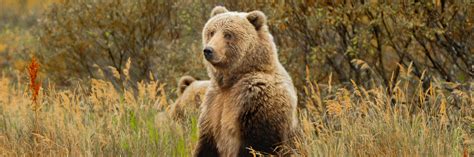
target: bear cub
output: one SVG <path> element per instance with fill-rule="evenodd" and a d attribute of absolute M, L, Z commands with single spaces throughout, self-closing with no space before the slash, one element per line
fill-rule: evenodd
<path fill-rule="evenodd" d="M 170 117 L 177 121 L 182 122 L 187 118 L 189 114 L 197 113 L 204 98 L 205 93 L 210 83 L 210 80 L 198 80 L 191 76 L 182 76 L 178 82 L 177 93 L 178 97 L 172 105 L 169 111 Z"/>

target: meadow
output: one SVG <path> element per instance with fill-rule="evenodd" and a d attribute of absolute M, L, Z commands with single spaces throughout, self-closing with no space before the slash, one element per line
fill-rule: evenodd
<path fill-rule="evenodd" d="M 30 82 L 13 82 L 7 78 L 1 78 L 0 83 L 1 122 L 0 151 L 3 156 L 135 156 L 190 156 L 197 140 L 197 113 L 186 118 L 186 122 L 178 123 L 168 118 L 166 112 L 171 101 L 164 89 L 164 84 L 158 81 L 139 83 L 138 97 L 127 90 L 118 94 L 111 83 L 100 80 L 92 80 L 90 93 L 82 91 L 89 86 L 79 86 L 66 90 L 55 90 L 53 85 L 46 87 L 34 88 Z M 305 134 L 296 151 L 305 156 L 468 156 L 473 149 L 472 130 L 474 126 L 472 122 L 472 92 L 459 90 L 447 93 L 442 90 L 443 83 L 432 83 L 426 91 L 420 86 L 412 86 L 407 82 L 398 82 L 392 95 L 387 94 L 383 87 L 366 89 L 353 83 L 353 89 L 338 88 L 330 83 L 323 87 L 315 83 L 305 91 L 309 94 L 308 106 L 315 106 L 300 110 L 300 121 Z M 410 76 L 410 69 L 407 68 L 404 75 Z M 414 97 L 409 91 L 416 93 Z M 448 105 L 454 102 L 456 106 Z"/>
<path fill-rule="evenodd" d="M 18 1 L 0 0 L 0 103 L 0 156 L 191 156 L 198 138 L 197 118 L 199 113 L 190 113 L 184 122 L 173 121 L 167 116 L 170 106 L 176 98 L 176 81 L 183 75 L 192 75 L 203 79 L 207 78 L 200 54 L 200 31 L 212 7 L 220 3 L 231 9 L 247 11 L 257 9 L 264 11 L 269 17 L 270 30 L 275 36 L 281 61 L 292 77 L 299 93 L 299 120 L 304 134 L 293 151 L 303 156 L 474 156 L 474 84 L 472 72 L 474 41 L 472 16 L 474 7 L 469 2 L 459 1 L 451 3 L 436 0 L 423 2 L 405 1 L 399 5 L 375 1 L 364 4 L 357 2 L 308 2 L 282 4 L 266 2 L 250 4 L 233 1 L 214 1 L 198 2 L 182 1 L 172 2 L 153 0 L 125 1 L 39 1 L 32 0 Z"/>

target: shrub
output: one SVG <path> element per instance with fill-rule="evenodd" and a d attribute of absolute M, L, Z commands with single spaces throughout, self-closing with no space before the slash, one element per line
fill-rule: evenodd
<path fill-rule="evenodd" d="M 211 8 L 220 3 L 231 10 L 248 11 L 257 9 L 262 10 L 268 15 L 270 28 L 279 48 L 280 58 L 292 76 L 305 76 L 293 78 L 302 95 L 302 87 L 308 85 L 307 80 L 327 81 L 331 74 L 334 83 L 349 85 L 351 80 L 366 87 L 382 85 L 386 87 L 400 79 L 400 67 L 411 65 L 415 77 L 420 78 L 426 69 L 424 80 L 429 82 L 434 77 L 445 81 L 463 83 L 471 81 L 474 75 L 472 49 L 473 51 L 473 25 L 469 18 L 473 16 L 473 7 L 465 1 L 401 2 L 356 1 L 340 2 L 294 2 L 274 3 L 269 1 L 255 2 L 245 2 L 225 1 L 218 3 L 211 1 L 194 2 L 184 1 L 173 2 L 154 0 L 124 1 L 96 1 L 85 0 L 81 1 L 69 1 L 53 6 L 44 17 L 39 28 L 41 45 L 46 49 L 40 53 L 48 71 L 57 82 L 68 83 L 72 79 L 86 80 L 100 77 L 96 69 L 105 71 L 105 77 L 118 86 L 123 79 L 123 67 L 126 59 L 132 58 L 131 75 L 133 81 L 145 80 L 150 73 L 160 80 L 174 85 L 179 76 L 190 73 L 201 77 L 205 76 L 200 54 L 200 32 Z M 119 80 L 113 79 L 109 66 L 114 67 L 121 76 Z"/>
<path fill-rule="evenodd" d="M 46 65 L 46 71 L 55 82 L 64 85 L 70 84 L 75 79 L 87 81 L 92 78 L 109 79 L 119 90 L 122 83 L 126 81 L 124 73 L 125 62 L 130 58 L 132 62 L 129 73 L 130 82 L 136 90 L 136 82 L 143 81 L 149 81 L 150 75 L 161 80 L 168 80 L 172 78 L 176 78 L 186 70 L 192 71 L 196 68 L 201 68 L 200 63 L 196 56 L 189 51 L 182 51 L 186 49 L 192 49 L 192 44 L 185 47 L 180 39 L 182 32 L 179 31 L 178 12 L 175 3 L 170 1 L 148 0 L 130 1 L 124 0 L 114 1 L 110 0 L 102 1 L 66 1 L 60 4 L 53 5 L 41 21 L 39 31 L 40 42 L 44 49 L 39 54 Z M 182 73 L 169 73 L 181 70 Z M 185 67 L 180 65 L 190 65 Z M 118 77 L 113 77 L 115 73 Z M 97 72 L 102 70 L 104 73 Z"/>

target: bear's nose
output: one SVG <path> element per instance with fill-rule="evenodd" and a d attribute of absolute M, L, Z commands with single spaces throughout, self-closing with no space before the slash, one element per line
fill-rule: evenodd
<path fill-rule="evenodd" d="M 207 47 L 203 50 L 205 58 L 208 60 L 210 60 L 213 56 L 213 49 L 211 47 Z"/>

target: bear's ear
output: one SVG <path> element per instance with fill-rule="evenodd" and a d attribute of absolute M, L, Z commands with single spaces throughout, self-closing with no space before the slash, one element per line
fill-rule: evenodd
<path fill-rule="evenodd" d="M 260 30 L 260 28 L 261 28 L 265 25 L 266 25 L 267 18 L 266 17 L 264 13 L 260 11 L 253 11 L 248 13 L 247 18 L 252 25 L 257 29 L 255 30 Z"/>
<path fill-rule="evenodd" d="M 215 15 L 228 12 L 228 11 L 225 7 L 221 6 L 217 6 L 212 10 L 211 15 L 211 17 L 214 17 Z"/>
<path fill-rule="evenodd" d="M 178 96 L 180 96 L 183 92 L 184 94 L 185 89 L 195 81 L 196 81 L 196 79 L 190 76 L 185 76 L 181 77 L 178 83 L 178 90 L 177 88 Z"/>

